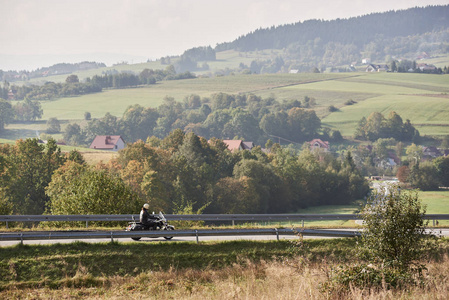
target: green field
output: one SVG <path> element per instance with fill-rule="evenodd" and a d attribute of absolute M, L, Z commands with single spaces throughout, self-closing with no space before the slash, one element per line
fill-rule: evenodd
<path fill-rule="evenodd" d="M 195 79 L 159 82 L 154 85 L 123 89 L 110 89 L 99 93 L 41 102 L 44 113 L 42 120 L 31 124 L 10 124 L 2 138 L 12 139 L 36 136 L 36 130 L 45 131 L 47 119 L 55 117 L 63 123 L 62 127 L 69 122 L 82 122 L 85 112 L 90 112 L 93 118 L 103 117 L 106 112 L 120 117 L 129 105 L 139 104 L 145 107 L 158 107 L 166 96 L 174 97 L 178 101 L 191 94 L 197 94 L 203 97 L 208 97 L 217 92 L 222 92 L 231 94 L 252 93 L 263 97 L 274 96 L 279 100 L 296 99 L 301 100 L 306 96 L 315 98 L 316 102 L 315 110 L 325 126 L 340 130 L 343 135 L 348 137 L 353 135 L 357 123 L 362 116 L 368 117 L 374 111 L 380 112 L 386 116 L 394 110 L 405 120 L 410 119 L 422 135 L 440 136 L 449 134 L 449 75 L 410 74 L 400 73 L 330 73 L 326 74 L 303 73 L 295 74 L 232 75 L 219 77 L 203 77 Z M 223 58 L 213 63 L 225 64 L 231 61 L 240 62 L 242 58 L 237 52 L 222 53 Z M 145 64 L 120 66 L 142 69 L 158 62 L 152 62 Z M 327 110 L 330 105 L 337 107 L 338 111 L 331 113 Z M 350 99 L 358 103 L 348 106 L 344 104 Z M 254 58 L 248 56 L 248 61 Z"/>

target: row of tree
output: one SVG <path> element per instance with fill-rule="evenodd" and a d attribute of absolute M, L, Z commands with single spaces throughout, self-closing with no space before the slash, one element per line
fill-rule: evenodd
<path fill-rule="evenodd" d="M 99 92 L 104 88 L 124 88 L 142 85 L 154 84 L 159 81 L 164 80 L 177 80 L 195 78 L 195 75 L 189 72 L 180 73 L 176 73 L 174 66 L 170 65 L 164 70 L 159 70 L 145 69 L 137 75 L 133 73 L 127 72 L 99 75 L 95 75 L 91 78 L 86 78 L 85 82 L 80 82 L 78 76 L 73 74 L 68 76 L 65 83 L 61 83 L 47 82 L 43 85 L 12 85 L 5 81 L 0 89 L 0 98 L 4 99 L 25 100 L 23 99 L 38 100 L 48 100 L 62 97 L 75 96 Z"/>
<path fill-rule="evenodd" d="M 22 102 L 13 105 L 8 101 L 0 99 L 0 133 L 4 130 L 4 126 L 14 121 L 22 121 L 27 122 L 34 121 L 41 118 L 43 113 L 40 103 L 36 101 L 32 101 L 28 99 Z"/>
<path fill-rule="evenodd" d="M 23 71 L 17 71 L 9 70 L 11 71 L 0 70 L 0 81 L 6 81 L 10 82 L 19 81 L 26 81 L 33 78 L 37 78 L 55 75 L 67 74 L 79 71 L 87 70 L 92 69 L 103 68 L 107 66 L 103 63 L 83 61 L 78 63 L 60 63 L 53 65 L 49 67 L 44 67 L 31 71 L 21 70 Z"/>
<path fill-rule="evenodd" d="M 118 157 L 105 164 L 101 163 L 95 167 L 87 165 L 80 154 L 75 151 L 63 156 L 52 139 L 45 145 L 39 144 L 37 139 L 20 140 L 14 145 L 1 145 L 0 150 L 0 208 L 3 213 L 40 214 L 45 211 L 55 214 L 135 213 L 144 202 L 149 202 L 153 210 L 174 213 L 189 209 L 195 212 L 220 213 L 269 213 L 291 212 L 303 207 L 328 204 L 346 204 L 363 197 L 368 191 L 368 184 L 358 171 L 349 153 L 340 160 L 327 153 L 312 152 L 307 148 L 298 153 L 271 143 L 270 153 L 266 154 L 259 148 L 231 153 L 222 140 L 214 139 L 209 141 L 192 133 L 187 134 L 178 128 L 163 139 L 152 137 L 147 142 L 139 141 L 120 151 Z"/>
<path fill-rule="evenodd" d="M 410 184 L 411 187 L 426 191 L 431 190 L 437 190 L 441 187 L 449 187 L 449 157 L 438 157 L 432 161 L 420 162 L 417 160 L 412 162 L 408 165 L 404 165 L 399 168 L 396 177 L 402 182 Z"/>
<path fill-rule="evenodd" d="M 386 119 L 380 112 L 374 112 L 369 115 L 368 118 L 362 117 L 358 124 L 354 134 L 355 139 L 374 141 L 380 138 L 393 138 L 399 141 L 403 141 L 416 143 L 419 142 L 420 135 L 418 129 L 417 131 L 407 118 L 405 124 L 402 119 L 395 111 L 391 111 Z"/>
<path fill-rule="evenodd" d="M 122 135 L 127 142 L 134 142 L 140 139 L 144 140 L 153 135 L 162 139 L 175 129 L 181 129 L 186 132 L 193 132 L 208 139 L 213 137 L 225 139 L 242 139 L 260 144 L 264 144 L 271 136 L 284 141 L 299 143 L 318 137 L 321 123 L 314 110 L 304 108 L 312 106 L 315 100 L 305 96 L 303 102 L 297 99 L 279 102 L 274 97 L 262 98 L 251 94 L 245 95 L 232 95 L 224 93 L 216 93 L 209 98 L 196 95 L 186 96 L 182 102 L 168 96 L 157 109 L 145 108 L 139 105 L 134 105 L 127 108 L 122 117 L 118 118 L 107 113 L 103 118 L 92 120 L 83 128 L 75 124 L 67 126 L 64 137 L 67 143 L 80 145 L 89 144 L 95 135 Z M 328 139 L 332 136 L 342 136 L 327 130 L 322 136 Z"/>

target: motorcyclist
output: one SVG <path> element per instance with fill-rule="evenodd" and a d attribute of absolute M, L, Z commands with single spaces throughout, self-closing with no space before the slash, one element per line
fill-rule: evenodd
<path fill-rule="evenodd" d="M 148 211 L 149 207 L 149 203 L 145 203 L 142 208 L 141 212 L 140 213 L 140 223 L 141 223 L 146 227 L 156 229 L 157 225 L 157 218 L 156 218 L 151 214 Z"/>

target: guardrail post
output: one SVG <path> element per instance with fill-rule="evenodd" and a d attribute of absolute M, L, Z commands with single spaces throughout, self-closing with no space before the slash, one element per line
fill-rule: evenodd
<path fill-rule="evenodd" d="M 88 220 L 86 220 L 86 228 L 88 228 Z"/>
<path fill-rule="evenodd" d="M 302 220 L 302 226 L 304 229 L 304 220 Z"/>
<path fill-rule="evenodd" d="M 277 228 L 275 228 L 276 235 L 277 237 L 277 241 L 279 241 L 279 232 Z"/>
<path fill-rule="evenodd" d="M 23 234 L 22 232 L 20 236 L 21 238 L 21 245 L 23 245 Z"/>
<path fill-rule="evenodd" d="M 196 236 L 196 241 L 198 245 L 199 243 L 199 241 L 198 230 L 195 230 Z"/>
<path fill-rule="evenodd" d="M 10 228 L 8 226 L 8 221 L 6 221 L 6 229 Z"/>
<path fill-rule="evenodd" d="M 235 226 L 235 222 L 233 218 L 232 220 L 232 224 L 233 228 Z"/>
<path fill-rule="evenodd" d="M 433 219 L 433 227 L 435 227 L 435 219 Z"/>
<path fill-rule="evenodd" d="M 114 242 L 113 237 L 113 232 L 111 230 L 111 243 L 113 243 Z"/>

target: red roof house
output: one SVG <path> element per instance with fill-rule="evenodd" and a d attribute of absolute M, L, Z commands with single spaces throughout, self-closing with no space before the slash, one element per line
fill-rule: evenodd
<path fill-rule="evenodd" d="M 231 152 L 239 150 L 251 150 L 254 146 L 253 142 L 245 142 L 242 140 L 223 140 L 223 141 Z"/>
<path fill-rule="evenodd" d="M 320 139 L 313 139 L 312 141 L 308 142 L 310 144 L 310 148 L 311 150 L 318 149 L 324 149 L 326 151 L 330 150 L 329 149 L 329 142 L 327 141 L 323 141 Z"/>
<path fill-rule="evenodd" d="M 126 144 L 122 137 L 117 135 L 118 136 L 106 135 L 108 136 L 102 135 L 100 135 L 95 137 L 89 148 L 94 149 L 102 150 L 117 151 L 121 149 L 125 148 Z"/>

